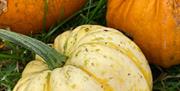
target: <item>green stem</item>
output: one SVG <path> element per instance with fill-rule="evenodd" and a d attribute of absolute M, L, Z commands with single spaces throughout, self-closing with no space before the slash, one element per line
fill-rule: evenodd
<path fill-rule="evenodd" d="M 0 38 L 1 38 L 5 40 L 7 40 L 16 44 L 24 47 L 32 51 L 33 51 L 44 59 L 49 67 L 49 69 L 51 69 L 52 71 L 52 69 L 60 67 L 64 65 L 66 59 L 66 55 L 65 57 L 64 55 L 59 53 L 54 49 L 50 47 L 49 46 L 42 42 L 27 36 L 20 34 L 9 31 L 2 29 L 0 29 Z"/>

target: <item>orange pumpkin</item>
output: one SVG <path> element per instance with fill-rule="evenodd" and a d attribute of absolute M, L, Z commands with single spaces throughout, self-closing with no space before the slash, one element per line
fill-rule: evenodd
<path fill-rule="evenodd" d="M 42 31 L 43 23 L 43 22 L 46 18 L 46 29 L 47 29 L 58 21 L 60 21 L 63 19 L 68 17 L 74 13 L 78 10 L 85 4 L 86 0 L 0 0 L 0 28 L 5 28 L 9 27 L 12 30 L 16 32 L 23 33 L 23 34 L 38 33 Z M 8 6 L 6 7 L 8 8 L 4 7 L 2 6 Z M 7 1 L 7 5 L 6 4 Z M 46 8 L 47 7 L 49 8 Z"/>
<path fill-rule="evenodd" d="M 142 49 L 149 61 L 149 62 L 160 65 L 164 67 L 169 67 L 173 65 L 180 64 L 180 0 L 109 0 L 108 3 L 108 9 L 106 19 L 107 17 L 107 25 L 118 29 L 123 31 L 132 37 L 132 38 L 139 46 Z"/>

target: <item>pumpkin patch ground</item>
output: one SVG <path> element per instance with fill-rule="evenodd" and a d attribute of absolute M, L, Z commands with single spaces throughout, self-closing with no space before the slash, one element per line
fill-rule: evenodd
<path fill-rule="evenodd" d="M 30 34 L 28 36 L 39 40 L 45 43 L 50 44 L 54 43 L 54 39 L 60 34 L 68 30 L 72 30 L 83 24 L 92 24 L 104 26 L 107 26 L 106 18 L 107 4 L 107 0 L 86 0 L 86 4 L 80 9 L 74 10 L 72 10 L 73 13 L 69 15 L 65 18 L 60 21 L 53 23 L 55 19 L 55 17 L 51 20 L 52 19 L 47 19 L 51 24 L 45 23 L 49 26 L 47 27 L 43 26 L 43 21 L 44 21 L 42 16 L 37 20 L 32 20 L 31 23 L 37 21 L 41 23 L 42 24 L 36 25 L 39 27 L 34 27 L 30 30 Z M 17 82 L 21 77 L 24 69 L 29 62 L 35 58 L 35 53 L 30 51 L 25 48 L 8 41 L 0 40 L 0 91 L 12 91 L 15 86 Z M 175 65 L 168 68 L 164 68 L 158 65 L 150 64 L 150 66 L 153 78 L 153 91 L 180 91 L 180 65 Z M 6 8 L 5 0 L 0 0 L 0 26 L 0 28 L 2 24 L 7 25 L 6 23 L 12 22 L 10 20 L 14 18 L 18 19 L 13 22 L 15 22 L 19 19 L 23 20 L 24 16 L 21 17 L 14 12 L 13 15 L 15 16 L 9 16 L 3 15 L 3 19 L 1 16 L 2 13 L 8 12 L 9 8 Z M 25 34 L 29 33 L 29 32 L 24 32 L 24 27 L 21 27 L 10 24 L 14 27 L 16 32 L 22 32 Z M 38 29 L 36 33 L 43 30 L 43 29 L 47 29 L 49 30 L 38 34 L 31 34 L 33 33 L 31 30 L 35 31 L 34 29 Z M 106 84 L 102 84 L 104 88 L 105 86 L 107 91 L 111 91 Z M 27 21 L 31 20 L 33 16 L 28 18 L 30 19 L 25 18 L 26 22 Z M 4 22 L 5 18 L 5 17 L 11 19 L 9 20 Z M 18 0 L 22 2 L 28 1 L 29 0 Z M 24 8 L 24 10 L 28 10 L 28 12 L 32 12 L 27 9 Z M 148 80 L 147 84 L 148 84 L 152 83 Z M 67 67 L 65 68 L 69 68 L 73 69 L 73 67 Z M 9 2 L 11 3 L 14 8 L 13 3 L 14 2 Z M 78 70 L 74 70 L 75 72 L 79 72 Z M 79 54 L 80 59 L 82 54 Z M 17 86 L 22 87 L 22 86 L 18 84 Z M 99 48 L 103 50 L 102 46 Z M 69 50 L 72 48 L 68 46 Z M 107 51 L 109 49 L 103 48 Z M 79 82 L 82 80 L 79 80 L 75 82 Z M 19 1 L 17 0 L 10 0 L 13 1 Z M 78 64 L 76 63 L 72 63 L 76 65 Z M 141 68 L 141 71 L 145 69 Z M 127 72 L 125 71 L 121 71 L 125 73 Z M 73 84 L 72 87 L 76 87 Z M 33 1 L 38 1 L 36 0 L 30 0 Z M 54 1 L 59 1 L 57 0 L 51 0 Z M 60 15 L 58 12 L 57 16 Z M 51 16 L 52 13 L 48 15 Z M 74 35 L 72 36 L 76 36 L 74 32 Z M 98 82 L 103 82 L 98 80 Z M 101 50 L 98 52 L 101 53 Z M 3 7 L 2 9 L 1 7 L 2 5 Z M 90 41 L 91 37 L 89 37 Z M 106 63 L 104 62 L 102 65 Z M 128 76 L 130 75 L 132 74 L 128 74 Z M 106 54 L 105 52 L 102 53 Z M 49 11 L 52 12 L 52 10 Z M 64 0 L 59 0 L 62 1 Z M 75 1 L 77 0 L 72 0 Z M 64 4 L 67 5 L 69 4 Z M 32 6 L 27 6 L 30 7 Z M 22 12 L 24 11 L 19 11 Z M 52 14 L 55 15 L 57 14 Z M 39 17 L 38 15 L 37 18 Z M 29 25 L 24 25 L 27 26 Z M 73 39 L 68 39 L 71 40 Z M 94 65 L 96 64 L 91 64 Z M 83 75 L 86 76 L 88 75 Z"/>

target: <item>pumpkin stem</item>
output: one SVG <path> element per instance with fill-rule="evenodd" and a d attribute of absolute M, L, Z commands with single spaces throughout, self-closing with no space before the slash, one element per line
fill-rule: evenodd
<path fill-rule="evenodd" d="M 50 47 L 46 44 L 40 41 L 24 35 L 9 31 L 2 29 L 0 29 L 0 38 L 4 39 L 16 44 L 26 48 L 34 52 L 40 56 L 44 59 L 51 70 L 59 67 L 63 66 L 67 57 L 60 53 L 59 53 L 54 49 Z"/>

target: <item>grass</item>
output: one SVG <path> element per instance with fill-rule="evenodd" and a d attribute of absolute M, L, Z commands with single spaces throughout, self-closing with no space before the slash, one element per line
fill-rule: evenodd
<path fill-rule="evenodd" d="M 0 91 L 11 91 L 15 84 L 17 82 L 21 75 L 21 73 L 27 63 L 34 58 L 34 53 L 31 52 L 19 46 L 13 44 L 6 41 L 2 41 L 4 42 L 6 46 L 4 48 L 0 48 Z M 67 19 L 51 27 L 50 32 L 44 33 L 46 32 L 44 32 L 40 34 L 32 35 L 32 37 L 47 43 L 51 43 L 57 35 L 68 29 L 84 24 L 93 24 L 106 25 L 105 19 L 106 5 L 106 0 L 88 0 L 88 2 L 83 9 L 82 9 Z M 160 67 L 155 65 L 151 65 L 153 76 L 154 81 L 153 86 L 153 91 L 180 91 L 180 65 L 174 66 L 170 68 L 166 69 Z M 1 45 L 1 40 L 0 43 Z"/>

